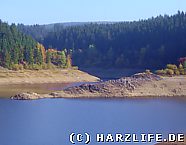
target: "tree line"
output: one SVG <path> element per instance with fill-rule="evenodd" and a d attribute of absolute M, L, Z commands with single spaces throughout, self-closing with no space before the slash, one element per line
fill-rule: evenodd
<path fill-rule="evenodd" d="M 154 68 L 162 67 L 170 63 L 176 62 L 178 58 L 182 57 L 186 55 L 186 13 L 178 11 L 178 13 L 174 15 L 170 16 L 167 15 L 154 17 L 144 20 L 135 21 L 131 22 L 103 23 L 91 23 L 79 25 L 65 27 L 61 24 L 55 24 L 51 26 L 43 25 L 36 25 L 30 26 L 18 25 L 18 29 L 25 33 L 33 37 L 47 48 L 51 47 L 55 48 L 60 51 L 66 49 L 72 51 L 73 64 L 84 67 L 117 67 L 122 68 L 126 67 L 130 68 L 134 67 L 143 68 L 145 67 Z"/>

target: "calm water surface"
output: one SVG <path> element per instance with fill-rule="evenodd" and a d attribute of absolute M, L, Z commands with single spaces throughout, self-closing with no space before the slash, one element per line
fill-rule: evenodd
<path fill-rule="evenodd" d="M 186 133 L 186 101 L 182 100 L 153 99 L 129 100 L 106 100 L 102 99 L 98 100 L 64 99 L 46 99 L 31 101 L 15 101 L 7 99 L 0 99 L 0 145 L 70 145 L 69 138 L 70 133 L 74 132 L 77 133 L 81 133 L 88 132 L 91 136 L 92 141 L 89 145 L 104 144 L 102 145 L 113 144 L 111 143 L 95 143 L 95 134 L 98 133 L 162 133 L 164 134 L 169 133 L 175 133 L 177 132 Z M 124 144 L 122 143 L 112 143 L 115 144 Z"/>

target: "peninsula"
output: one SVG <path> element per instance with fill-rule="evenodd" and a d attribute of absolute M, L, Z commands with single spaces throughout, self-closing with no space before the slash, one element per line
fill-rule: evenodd
<path fill-rule="evenodd" d="M 54 93 L 44 95 L 40 95 L 36 93 L 21 93 L 11 97 L 11 99 L 22 100 L 28 100 L 46 98 L 140 98 L 169 97 L 186 97 L 186 76 L 163 77 L 160 76 L 152 73 L 139 73 L 129 77 L 123 77 L 119 79 L 102 82 L 87 84 L 86 83 L 79 86 L 70 87 L 57 92 L 52 92 Z"/>

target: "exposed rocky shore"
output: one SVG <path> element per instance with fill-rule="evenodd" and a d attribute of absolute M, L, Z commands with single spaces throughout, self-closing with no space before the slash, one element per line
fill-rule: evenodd
<path fill-rule="evenodd" d="M 36 93 L 24 93 L 18 94 L 12 97 L 11 98 L 11 99 L 22 100 L 28 100 L 46 98 L 126 98 L 131 97 L 129 98 L 138 97 L 175 97 L 173 96 L 181 97 L 186 96 L 186 77 L 182 76 L 172 77 L 165 77 L 163 78 L 157 75 L 150 73 L 139 73 L 129 77 L 123 77 L 119 79 L 89 84 L 83 84 L 79 86 L 71 87 L 61 90 L 63 91 L 56 92 L 49 94 L 44 95 L 40 95 Z"/>
<path fill-rule="evenodd" d="M 64 93 L 69 94 L 76 97 L 86 97 L 84 96 L 91 97 L 97 96 L 100 97 L 126 97 L 135 90 L 135 89 L 149 81 L 158 81 L 163 79 L 158 76 L 154 74 L 138 73 L 140 74 L 136 74 L 130 77 L 123 77 L 119 79 L 113 80 L 111 80 L 104 82 L 92 84 L 85 84 L 78 86 L 74 87 L 70 87 L 66 89 L 63 90 Z"/>

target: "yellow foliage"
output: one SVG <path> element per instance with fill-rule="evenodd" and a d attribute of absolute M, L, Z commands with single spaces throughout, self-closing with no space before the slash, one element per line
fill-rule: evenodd
<path fill-rule="evenodd" d="M 46 52 L 45 48 L 42 44 L 38 43 L 37 44 L 37 48 L 41 50 L 43 61 L 44 63 L 46 60 Z"/>
<path fill-rule="evenodd" d="M 174 75 L 174 71 L 171 69 L 165 69 L 167 75 Z"/>
<path fill-rule="evenodd" d="M 175 75 L 180 75 L 180 71 L 178 70 L 176 70 L 174 71 Z"/>
<path fill-rule="evenodd" d="M 72 66 L 72 64 L 71 55 L 67 55 L 67 68 L 71 68 Z"/>
<path fill-rule="evenodd" d="M 177 66 L 173 64 L 167 64 L 167 69 L 176 70 L 177 68 Z"/>

